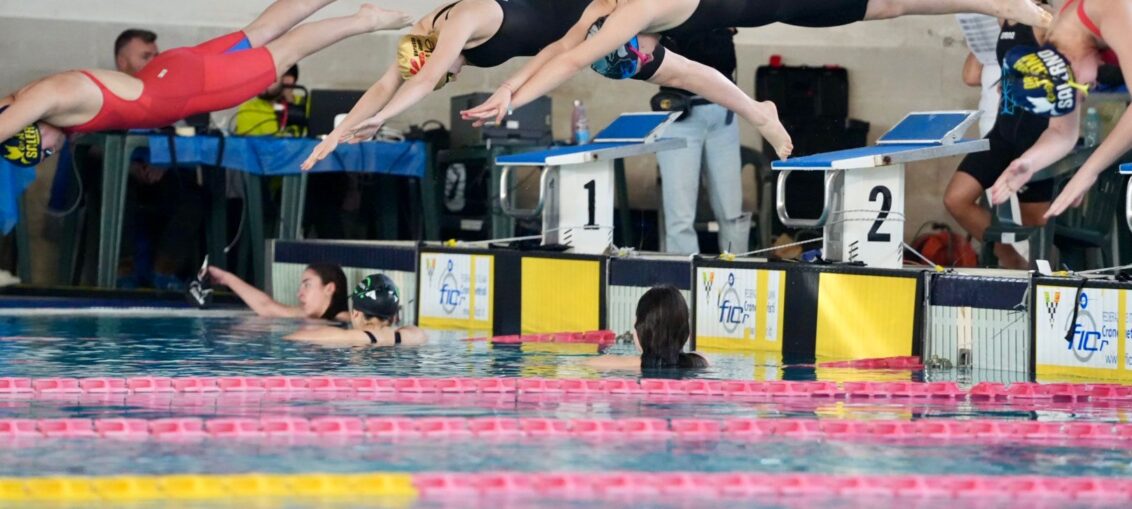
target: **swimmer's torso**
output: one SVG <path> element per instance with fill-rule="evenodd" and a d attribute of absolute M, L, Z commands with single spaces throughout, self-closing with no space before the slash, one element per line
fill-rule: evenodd
<path fill-rule="evenodd" d="M 478 67 L 495 67 L 514 57 L 532 56 L 565 35 L 578 20 L 591 1 L 587 0 L 465 0 L 449 8 L 466 7 L 476 9 L 497 8 L 501 11 L 500 21 L 495 30 L 473 35 L 463 52 L 468 64 Z M 430 26 L 442 31 L 447 21 L 448 10 L 442 7 L 429 16 Z M 477 19 L 486 19 L 486 16 L 477 16 Z"/>
<path fill-rule="evenodd" d="M 89 132 L 120 129 L 144 129 L 164 127 L 191 115 L 225 109 L 236 106 L 263 91 L 275 81 L 274 61 L 265 47 L 228 53 L 223 52 L 244 37 L 238 32 L 189 48 L 177 48 L 160 53 L 134 77 L 107 71 L 79 71 L 101 90 L 102 103 L 96 114 L 86 122 L 66 128 L 71 132 Z"/>

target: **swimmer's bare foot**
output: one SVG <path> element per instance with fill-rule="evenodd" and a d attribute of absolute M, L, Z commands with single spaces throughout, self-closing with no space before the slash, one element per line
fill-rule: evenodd
<path fill-rule="evenodd" d="M 406 13 L 398 11 L 382 9 L 370 4 L 363 4 L 359 9 L 357 16 L 365 18 L 371 27 L 371 31 L 388 30 L 394 30 L 406 27 L 412 24 L 412 19 L 410 15 Z"/>
<path fill-rule="evenodd" d="M 792 140 L 789 134 L 785 129 L 779 118 L 776 107 L 771 101 L 757 102 L 757 107 L 761 110 L 765 120 L 761 124 L 757 123 L 755 125 L 762 137 L 773 146 L 779 159 L 784 160 L 791 155 L 793 148 Z"/>
<path fill-rule="evenodd" d="M 1040 28 L 1047 28 L 1052 24 L 1053 15 L 1031 0 L 992 0 L 997 17 L 1008 19 L 1012 21 Z"/>

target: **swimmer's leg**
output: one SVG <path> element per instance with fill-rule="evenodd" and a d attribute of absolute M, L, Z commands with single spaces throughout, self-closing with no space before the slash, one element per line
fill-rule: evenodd
<path fill-rule="evenodd" d="M 867 20 L 892 18 L 905 15 L 920 15 L 966 13 L 979 13 L 1039 27 L 1048 27 L 1052 19 L 1052 15 L 1030 0 L 868 0 L 865 18 Z"/>
<path fill-rule="evenodd" d="M 333 18 L 304 24 L 290 31 L 265 46 L 273 56 L 279 74 L 284 72 L 301 59 L 351 36 L 382 30 L 394 30 L 408 26 L 412 19 L 406 14 L 400 12 L 381 9 L 365 3 L 357 13 L 351 16 Z"/>
<path fill-rule="evenodd" d="M 305 19 L 327 5 L 334 2 L 334 0 L 276 0 L 253 21 L 242 30 L 252 47 L 261 47 L 283 35 Z"/>

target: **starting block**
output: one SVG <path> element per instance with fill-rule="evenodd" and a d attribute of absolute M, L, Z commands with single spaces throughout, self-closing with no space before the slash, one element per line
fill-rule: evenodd
<path fill-rule="evenodd" d="M 978 118 L 978 111 L 911 112 L 879 139 L 876 146 L 798 157 L 772 163 L 772 168 L 781 172 L 777 185 L 777 213 L 783 224 L 788 227 L 823 228 L 823 255 L 828 261 L 862 262 L 871 267 L 898 268 L 903 265 L 904 211 L 904 164 L 988 150 L 990 144 L 986 139 L 966 140 L 961 136 Z M 823 211 L 818 218 L 790 218 L 786 209 L 785 188 L 789 175 L 795 171 L 821 171 L 826 173 Z"/>
<path fill-rule="evenodd" d="M 624 113 L 594 137 L 594 142 L 584 145 L 563 147 L 496 158 L 496 164 L 504 168 L 500 180 L 499 200 L 503 213 L 522 220 L 542 216 L 542 245 L 558 244 L 570 246 L 575 253 L 603 254 L 613 242 L 614 176 L 614 162 L 618 159 L 685 147 L 684 139 L 661 139 L 660 135 L 679 113 L 662 112 Z M 541 172 L 538 203 L 533 209 L 519 209 L 512 207 L 510 198 L 510 172 L 515 167 L 537 167 Z"/>

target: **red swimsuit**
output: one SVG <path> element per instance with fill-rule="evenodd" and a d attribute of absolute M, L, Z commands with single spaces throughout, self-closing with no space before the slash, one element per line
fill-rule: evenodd
<path fill-rule="evenodd" d="M 1082 24 L 1099 39 L 1103 40 L 1099 29 L 1097 26 L 1087 14 L 1084 9 L 1085 0 L 1068 0 L 1061 9 L 1059 13 L 1063 13 L 1075 2 L 1077 2 L 1077 7 L 1076 12 Z"/>
<path fill-rule="evenodd" d="M 102 90 L 103 104 L 96 117 L 83 124 L 67 128 L 67 132 L 89 132 L 120 129 L 140 129 L 164 127 L 189 116 L 234 107 L 265 91 L 277 78 L 273 57 L 265 47 L 238 49 L 246 36 L 241 32 L 236 32 L 204 43 L 194 47 L 178 48 L 161 53 L 135 76 L 143 82 L 142 94 L 135 100 L 124 100 L 113 93 L 91 74 L 82 72 Z"/>

